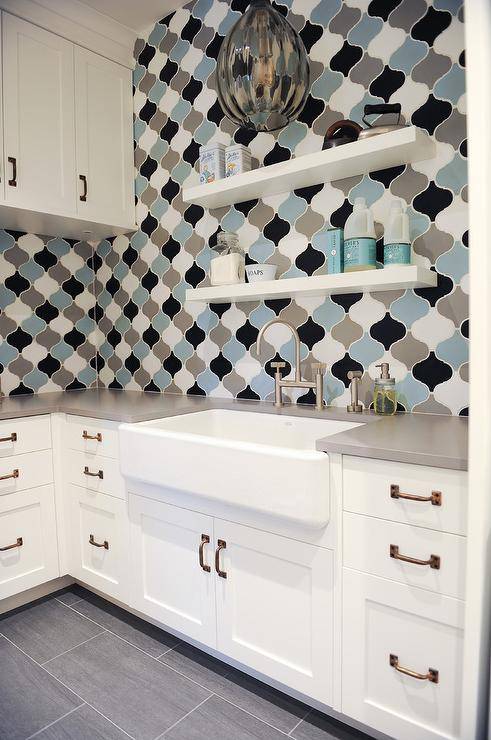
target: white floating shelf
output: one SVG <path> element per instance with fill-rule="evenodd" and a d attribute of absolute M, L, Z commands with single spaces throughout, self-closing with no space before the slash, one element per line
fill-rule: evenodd
<path fill-rule="evenodd" d="M 406 265 L 382 269 L 287 279 L 192 289 L 186 290 L 186 300 L 213 303 L 221 303 L 290 298 L 297 296 L 326 296 L 330 294 L 341 294 L 373 292 L 418 288 L 433 287 L 437 286 L 437 275 L 434 271 L 415 265 Z"/>
<path fill-rule="evenodd" d="M 183 198 L 184 202 L 197 204 L 205 208 L 216 208 L 323 183 L 385 169 L 403 164 L 421 161 L 432 158 L 435 152 L 435 144 L 425 131 L 414 126 L 408 126 L 397 130 L 323 151 L 301 156 L 282 162 L 214 182 L 183 189 Z"/>

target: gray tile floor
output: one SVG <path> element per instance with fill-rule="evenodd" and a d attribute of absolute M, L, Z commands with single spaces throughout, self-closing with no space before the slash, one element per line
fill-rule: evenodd
<path fill-rule="evenodd" d="M 135 740 L 202 740 L 203 736 L 213 740 L 280 740 L 289 737 L 298 740 L 365 740 L 369 738 L 253 679 L 77 586 L 3 615 L 0 620 L 0 740 L 11 740 L 122 740 L 129 737 Z"/>

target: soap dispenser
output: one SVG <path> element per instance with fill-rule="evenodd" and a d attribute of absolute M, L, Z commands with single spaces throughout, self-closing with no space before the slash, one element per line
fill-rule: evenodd
<path fill-rule="evenodd" d="M 382 363 L 375 366 L 381 369 L 380 377 L 375 379 L 374 392 L 374 410 L 377 415 L 394 415 L 397 409 L 397 403 L 395 387 L 395 379 L 389 376 L 389 363 Z"/>

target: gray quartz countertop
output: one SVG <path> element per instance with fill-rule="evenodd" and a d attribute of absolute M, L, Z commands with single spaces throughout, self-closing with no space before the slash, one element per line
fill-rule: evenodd
<path fill-rule="evenodd" d="M 399 414 L 390 418 L 377 417 L 373 413 L 351 414 L 333 407 L 320 411 L 311 406 L 286 405 L 278 411 L 270 402 L 215 399 L 135 391 L 91 390 L 44 393 L 3 398 L 0 404 L 0 420 L 58 412 L 94 418 L 133 423 L 214 408 L 239 410 L 291 416 L 346 420 L 363 424 L 358 427 L 317 440 L 317 449 L 322 451 L 462 470 L 467 470 L 467 419 L 440 415 L 422 414 Z"/>

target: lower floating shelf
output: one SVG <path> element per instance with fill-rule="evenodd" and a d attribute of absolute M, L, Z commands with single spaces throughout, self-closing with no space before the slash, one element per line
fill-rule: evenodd
<path fill-rule="evenodd" d="M 400 290 L 416 288 L 435 287 L 437 283 L 437 273 L 417 265 L 402 265 L 383 269 L 295 278 L 260 282 L 190 289 L 186 290 L 186 300 L 213 303 L 244 302 L 248 301 L 293 298 L 297 296 L 326 296 L 330 294 L 342 294 Z"/>

